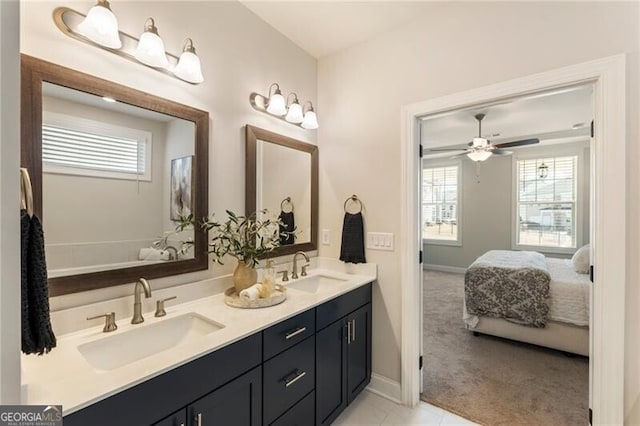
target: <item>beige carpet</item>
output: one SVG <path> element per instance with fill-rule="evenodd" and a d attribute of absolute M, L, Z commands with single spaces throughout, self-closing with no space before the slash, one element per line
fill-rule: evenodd
<path fill-rule="evenodd" d="M 485 425 L 578 425 L 583 426 L 588 424 L 588 357 L 568 357 L 561 352 L 536 346 L 483 335 L 476 337 L 464 328 L 462 323 L 463 275 L 430 271 L 425 271 L 424 302 L 424 387 L 423 400 Z"/>

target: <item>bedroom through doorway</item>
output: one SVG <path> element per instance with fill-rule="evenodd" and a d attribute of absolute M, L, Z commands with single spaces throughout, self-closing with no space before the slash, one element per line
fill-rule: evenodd
<path fill-rule="evenodd" d="M 482 424 L 586 424 L 589 420 L 589 336 L 592 287 L 589 272 L 591 262 L 593 161 L 592 156 L 593 85 L 588 84 L 532 94 L 506 101 L 422 117 L 420 123 L 420 140 L 425 149 L 422 161 L 421 192 L 421 228 L 424 254 L 422 351 L 424 359 L 422 399 Z"/>

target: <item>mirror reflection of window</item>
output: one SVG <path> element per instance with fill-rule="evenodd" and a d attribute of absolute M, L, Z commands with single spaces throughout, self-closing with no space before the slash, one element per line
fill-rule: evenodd
<path fill-rule="evenodd" d="M 171 165 L 173 160 L 193 157 L 195 148 L 195 126 L 192 122 L 49 83 L 43 83 L 43 112 L 42 142 L 43 148 L 43 211 L 48 271 L 50 278 L 168 261 L 193 257 L 193 253 L 177 254 L 181 242 L 193 237 L 191 230 L 171 236 L 163 247 L 154 247 L 153 243 L 175 227 L 172 217 Z M 181 212 L 190 212 L 193 207 L 190 180 L 186 180 L 190 169 L 181 174 Z"/>

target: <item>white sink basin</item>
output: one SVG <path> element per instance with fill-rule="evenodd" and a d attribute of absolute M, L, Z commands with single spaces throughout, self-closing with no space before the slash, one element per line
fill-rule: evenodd
<path fill-rule="evenodd" d="M 112 335 L 78 346 L 78 350 L 93 367 L 100 370 L 112 370 L 136 361 L 183 344 L 198 340 L 203 336 L 224 328 L 224 325 L 215 322 L 195 313 L 188 313 L 172 318 L 168 318 L 153 324 L 141 325 L 136 328 L 120 333 L 116 330 Z"/>
<path fill-rule="evenodd" d="M 310 293 L 317 293 L 322 287 L 335 285 L 348 281 L 345 279 L 327 275 L 320 274 L 298 279 L 286 285 L 287 288 L 291 288 L 299 290 Z"/>

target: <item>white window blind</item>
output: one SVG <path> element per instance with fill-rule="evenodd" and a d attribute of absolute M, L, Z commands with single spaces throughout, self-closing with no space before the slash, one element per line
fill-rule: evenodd
<path fill-rule="evenodd" d="M 459 172 L 459 165 L 441 167 L 427 168 L 423 169 L 422 195 L 422 204 L 423 238 L 431 240 L 459 241 L 458 224 Z"/>
<path fill-rule="evenodd" d="M 576 248 L 577 167 L 578 156 L 564 156 L 521 160 L 517 161 L 517 222 L 516 232 L 518 245 L 563 248 Z M 546 174 L 543 172 L 544 166 L 548 167 Z"/>

